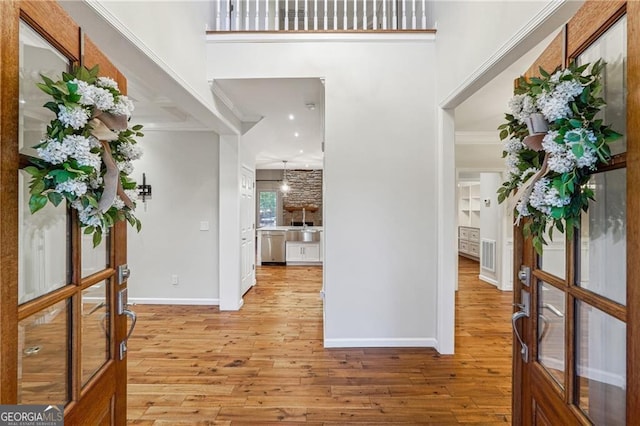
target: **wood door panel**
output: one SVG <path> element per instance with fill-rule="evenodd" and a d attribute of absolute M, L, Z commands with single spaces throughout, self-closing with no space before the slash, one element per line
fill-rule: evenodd
<path fill-rule="evenodd" d="M 15 404 L 17 400 L 17 384 L 15 380 L 17 357 L 18 334 L 15 320 L 17 316 L 18 294 L 17 286 L 18 256 L 18 175 L 16 171 L 19 165 L 18 144 L 18 123 L 19 117 L 16 101 L 19 96 L 18 80 L 19 76 L 18 56 L 13 49 L 18 46 L 19 22 L 19 9 L 14 2 L 0 1 L 0 96 L 0 188 L 0 208 L 2 220 L 0 220 L 0 293 L 0 337 L 3 346 L 14 350 L 0 351 L 0 403 L 5 404 Z"/>
<path fill-rule="evenodd" d="M 616 20 L 623 14 L 626 1 L 589 1 L 585 3 L 567 25 L 567 57 L 574 58 L 600 35 L 599 29 Z"/>
<path fill-rule="evenodd" d="M 65 424 L 76 425 L 92 425 L 103 424 L 105 417 L 110 421 L 105 424 L 110 424 L 112 401 L 113 396 L 116 390 L 116 381 L 115 377 L 116 363 L 111 360 L 103 369 L 83 390 L 81 399 L 67 406 L 65 410 Z"/>
<path fill-rule="evenodd" d="M 80 28 L 67 14 L 57 2 L 47 1 L 43 8 L 43 1 L 20 1 L 21 17 L 57 48 L 73 61 L 79 61 L 80 55 Z"/>
<path fill-rule="evenodd" d="M 117 349 L 127 332 L 126 317 L 115 314 L 116 298 L 115 278 L 110 280 L 109 300 L 110 358 L 84 387 L 82 369 L 82 328 L 83 320 L 81 304 L 83 290 L 95 282 L 107 279 L 115 274 L 114 266 L 126 263 L 126 222 L 119 223 L 113 228 L 109 267 L 81 280 L 81 233 L 76 215 L 72 213 L 70 258 L 72 262 L 72 283 L 18 307 L 18 243 L 19 221 L 18 170 L 27 163 L 21 163 L 19 152 L 19 111 L 17 107 L 20 94 L 19 85 L 21 20 L 36 31 L 72 63 L 78 63 L 82 55 L 81 30 L 64 11 L 57 2 L 6 0 L 0 2 L 0 100 L 0 209 L 2 219 L 0 224 L 0 336 L 2 343 L 0 350 L 0 404 L 16 404 L 18 396 L 18 320 L 46 309 L 62 299 L 72 299 L 69 331 L 73 342 L 62 349 L 70 361 L 70 373 L 66 378 L 71 385 L 69 402 L 65 408 L 65 420 L 67 424 L 81 425 L 126 424 L 126 358 L 121 361 Z M 109 76 L 117 81 L 122 92 L 126 92 L 126 79 L 96 46 L 88 40 L 87 60 L 101 66 L 101 76 Z M 33 387 L 33 392 L 45 392 Z"/>
<path fill-rule="evenodd" d="M 564 33 L 561 31 L 554 39 L 544 52 L 540 55 L 526 72 L 524 75 L 527 77 L 536 77 L 540 76 L 539 68 L 542 67 L 546 72 L 551 72 L 563 64 L 563 55 Z"/>
<path fill-rule="evenodd" d="M 554 390 L 549 391 L 549 380 L 551 380 L 544 369 L 538 365 L 534 365 L 531 372 L 532 380 L 532 403 L 534 420 L 533 424 L 538 425 L 538 424 L 561 425 L 565 426 L 578 425 L 582 424 L 576 416 L 573 410 L 568 410 L 562 405 L 558 405 L 558 400 L 563 398 Z M 544 423 L 537 423 L 542 419 Z"/>
<path fill-rule="evenodd" d="M 528 362 L 520 362 L 518 343 L 514 348 L 514 424 L 569 425 L 619 423 L 626 403 L 626 421 L 636 417 L 640 406 L 640 376 L 637 365 L 640 355 L 639 323 L 640 317 L 640 278 L 634 269 L 640 255 L 640 221 L 633 219 L 628 221 L 626 238 L 627 306 L 609 300 L 605 296 L 581 287 L 574 282 L 588 257 L 579 256 L 584 248 L 577 239 L 567 241 L 565 258 L 566 279 L 558 280 L 537 268 L 538 262 L 530 241 L 525 241 L 522 250 L 514 253 L 515 270 L 524 264 L 532 269 L 531 287 L 524 286 L 514 279 L 514 302 L 520 302 L 520 291 L 528 292 L 531 297 L 530 319 L 521 322 L 530 357 Z M 625 82 L 628 94 L 634 94 L 640 86 L 640 2 L 598 1 L 587 1 L 543 53 L 527 71 L 526 77 L 538 76 L 540 66 L 550 72 L 560 63 L 566 64 L 577 57 L 604 34 L 626 14 L 627 35 L 626 40 L 617 32 L 613 43 L 600 43 L 601 56 L 627 57 L 626 73 L 621 67 L 610 67 L 605 72 L 604 81 Z M 626 378 L 627 382 L 626 391 L 603 384 L 594 379 L 583 390 L 577 369 L 585 367 L 574 357 L 587 355 L 576 353 L 577 332 L 576 319 L 578 314 L 576 306 L 580 303 L 599 309 L 627 326 Z M 543 279 L 565 295 L 564 328 L 563 388 L 554 381 L 538 359 L 539 345 L 537 334 L 539 312 L 549 308 L 539 294 L 542 290 L 536 283 L 538 279 Z M 626 98 L 627 129 L 614 129 L 627 135 L 627 154 L 618 158 L 616 164 L 600 168 L 596 173 L 614 168 L 625 168 L 627 172 L 627 218 L 634 218 L 633 212 L 640 210 L 640 141 L 635 140 L 640 133 L 640 121 L 638 111 L 640 107 L 640 97 L 633 95 Z M 522 241 L 521 228 L 515 228 L 514 247 L 517 241 Z M 604 332 L 595 325 L 588 329 L 595 337 Z M 590 392 L 581 396 L 577 392 Z M 613 420 L 607 416 L 617 416 Z"/>
<path fill-rule="evenodd" d="M 637 272 L 637 263 L 627 262 L 627 348 L 628 352 L 627 363 L 627 419 L 631 419 L 638 415 L 632 411 L 633 407 L 640 407 L 640 367 L 637 362 L 640 358 L 640 304 L 631 302 L 640 300 L 640 276 Z M 640 113 L 640 97 L 635 95 L 627 97 L 627 162 L 633 166 L 627 168 L 627 212 L 640 212 L 640 178 L 640 149 Z M 628 45 L 627 74 L 627 83 L 629 88 L 635 88 L 640 87 L 640 20 L 634 17 L 640 17 L 640 2 L 629 2 L 627 6 L 627 13 L 629 17 L 627 23 Z M 628 220 L 627 227 L 627 248 L 629 255 L 635 258 L 640 254 L 640 220 Z"/>

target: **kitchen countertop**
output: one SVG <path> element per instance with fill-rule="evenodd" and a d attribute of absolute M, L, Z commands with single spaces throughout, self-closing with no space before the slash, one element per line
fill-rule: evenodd
<path fill-rule="evenodd" d="M 306 228 L 302 226 L 264 226 L 266 227 L 257 228 L 257 231 L 281 231 L 294 230 L 298 230 L 302 231 L 303 230 L 320 231 L 324 230 L 322 226 L 307 226 Z"/>

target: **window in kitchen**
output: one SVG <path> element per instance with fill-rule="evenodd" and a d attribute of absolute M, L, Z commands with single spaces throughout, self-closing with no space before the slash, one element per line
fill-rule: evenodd
<path fill-rule="evenodd" d="M 277 191 L 259 191 L 259 221 L 259 227 L 270 226 L 277 226 Z"/>

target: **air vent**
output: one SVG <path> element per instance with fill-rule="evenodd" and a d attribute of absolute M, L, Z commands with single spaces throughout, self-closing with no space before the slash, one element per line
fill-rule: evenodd
<path fill-rule="evenodd" d="M 495 240 L 482 239 L 481 244 L 481 268 L 493 272 L 495 272 L 496 243 Z"/>

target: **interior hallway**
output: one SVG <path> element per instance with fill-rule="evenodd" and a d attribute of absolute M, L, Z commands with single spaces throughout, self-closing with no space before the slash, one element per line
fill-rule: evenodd
<path fill-rule="evenodd" d="M 460 257 L 460 281 L 456 299 L 456 356 L 441 356 L 433 349 L 412 348 L 356 349 L 323 349 L 322 344 L 322 303 L 319 297 L 322 277 L 322 267 L 257 267 L 258 284 L 245 297 L 245 305 L 240 312 L 219 312 L 216 307 L 135 305 L 139 323 L 129 343 L 128 424 L 154 425 L 257 424 L 287 422 L 311 424 L 460 424 L 511 424 L 511 337 L 510 322 L 512 293 L 499 291 L 477 279 L 477 263 Z"/>

